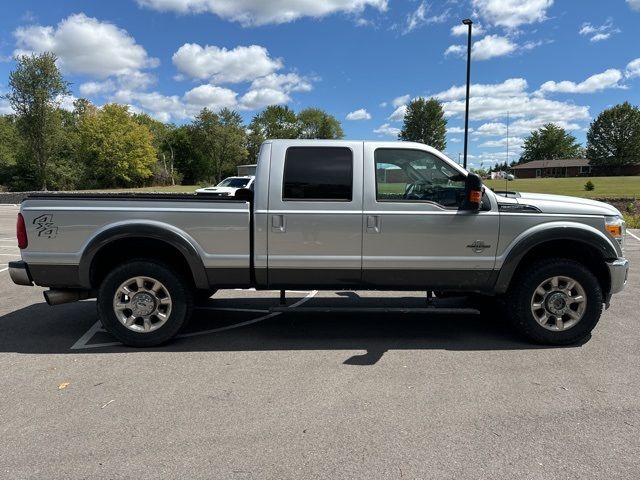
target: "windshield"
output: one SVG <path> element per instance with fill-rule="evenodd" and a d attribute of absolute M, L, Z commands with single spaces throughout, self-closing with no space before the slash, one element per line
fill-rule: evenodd
<path fill-rule="evenodd" d="M 224 180 L 217 185 L 219 187 L 244 188 L 249 182 L 251 180 L 248 178 L 241 178 L 231 177 Z"/>

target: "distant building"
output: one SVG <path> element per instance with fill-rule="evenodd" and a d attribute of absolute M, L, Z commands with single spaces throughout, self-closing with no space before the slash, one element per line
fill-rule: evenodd
<path fill-rule="evenodd" d="M 589 164 L 589 159 L 555 159 L 553 160 L 537 160 L 524 163 L 511 167 L 517 178 L 535 178 L 558 177 L 569 177 L 588 176 L 592 174 L 592 168 Z"/>
<path fill-rule="evenodd" d="M 237 175 L 240 176 L 254 176 L 256 171 L 257 164 L 251 164 L 247 165 L 238 165 L 237 168 Z"/>
<path fill-rule="evenodd" d="M 592 167 L 589 163 L 589 159 L 554 159 L 552 160 L 537 160 L 524 163 L 511 167 L 517 178 L 537 178 L 560 177 L 602 176 L 617 175 L 628 175 L 626 176 L 640 175 L 640 165 L 631 165 L 618 168 L 600 167 Z"/>

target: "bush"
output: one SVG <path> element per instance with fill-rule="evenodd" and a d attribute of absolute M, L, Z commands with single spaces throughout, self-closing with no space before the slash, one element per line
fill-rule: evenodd
<path fill-rule="evenodd" d="M 584 190 L 587 191 L 592 191 L 595 189 L 595 185 L 589 179 L 584 186 Z"/>
<path fill-rule="evenodd" d="M 638 215 L 624 214 L 624 219 L 626 223 L 626 227 L 629 228 L 640 228 L 640 215 Z"/>

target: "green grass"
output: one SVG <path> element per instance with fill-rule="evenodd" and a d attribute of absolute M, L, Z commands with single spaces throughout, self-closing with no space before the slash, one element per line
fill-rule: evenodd
<path fill-rule="evenodd" d="M 503 180 L 484 180 L 485 185 L 496 190 L 503 190 L 566 195 L 591 198 L 640 198 L 640 176 L 628 176 L 626 177 L 591 177 L 519 179 L 507 182 Z M 596 187 L 591 191 L 584 191 L 584 184 L 590 180 Z"/>

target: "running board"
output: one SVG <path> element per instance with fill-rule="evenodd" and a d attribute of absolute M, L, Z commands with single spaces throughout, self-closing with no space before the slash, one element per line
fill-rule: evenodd
<path fill-rule="evenodd" d="M 433 314 L 455 314 L 474 315 L 481 314 L 479 310 L 471 308 L 424 307 L 418 308 L 404 307 L 406 308 L 387 308 L 383 307 L 379 308 L 360 307 L 308 307 L 292 308 L 284 306 L 279 306 L 268 309 L 272 313 L 282 313 L 286 312 L 295 313 L 305 312 L 312 313 L 349 313 L 353 312 L 362 313 L 418 313 L 422 314 L 426 313 Z"/>

